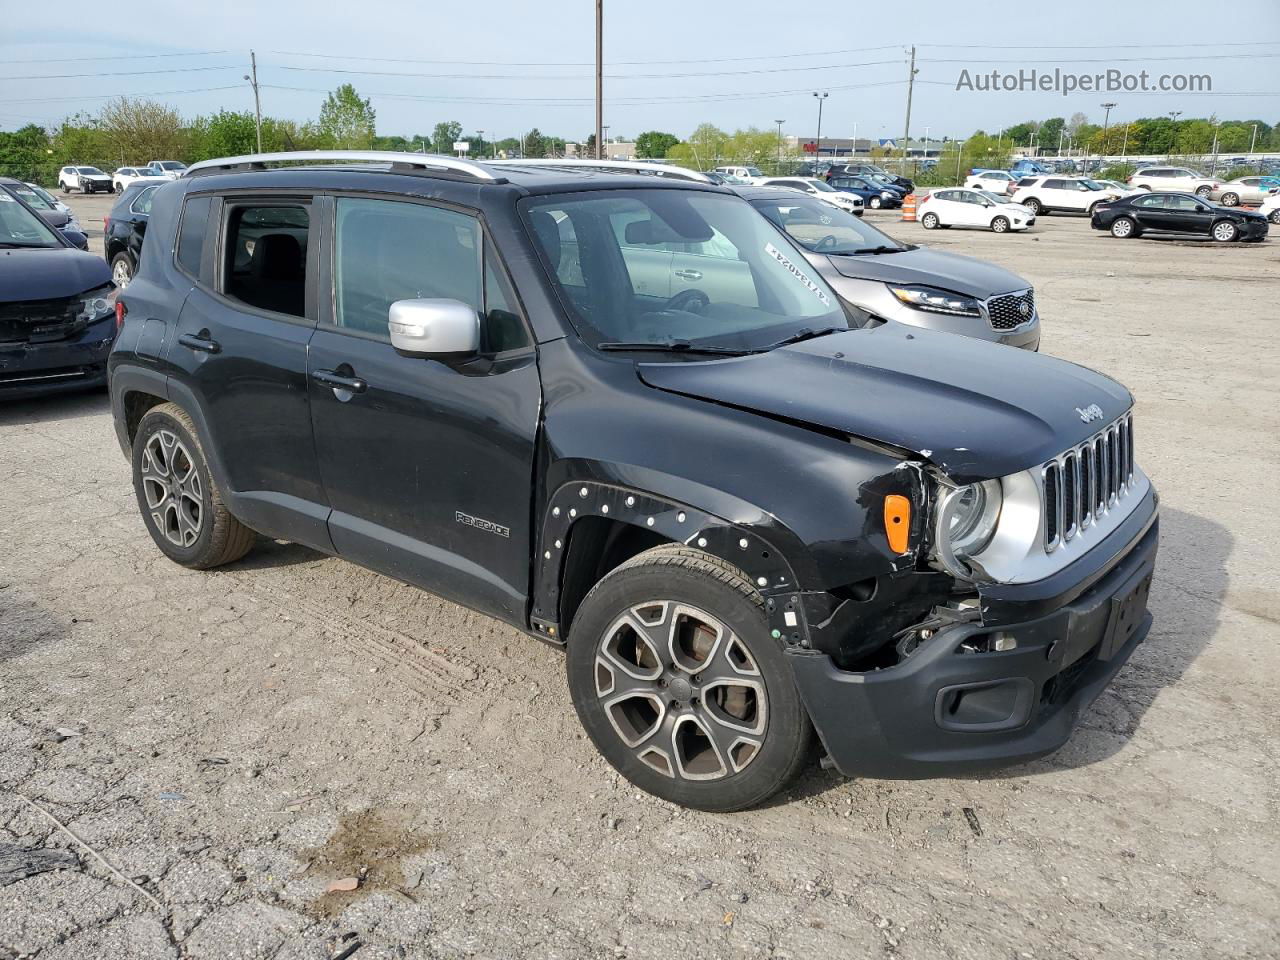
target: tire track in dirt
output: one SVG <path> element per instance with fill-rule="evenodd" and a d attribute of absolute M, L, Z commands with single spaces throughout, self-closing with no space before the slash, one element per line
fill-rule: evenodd
<path fill-rule="evenodd" d="M 243 582 L 244 588 L 308 624 L 326 637 L 335 639 L 356 653 L 370 657 L 389 669 L 394 676 L 428 699 L 442 699 L 456 705 L 474 703 L 479 695 L 470 686 L 481 677 L 478 665 L 468 659 L 441 655 L 427 648 L 421 640 L 406 633 L 345 614 L 335 607 L 309 599 L 292 591 L 287 592 L 270 583 L 259 573 Z"/>

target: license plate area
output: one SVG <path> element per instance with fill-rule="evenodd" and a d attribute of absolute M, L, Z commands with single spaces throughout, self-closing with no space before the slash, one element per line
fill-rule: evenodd
<path fill-rule="evenodd" d="M 1111 599 L 1108 622 L 1097 658 L 1107 661 L 1128 644 L 1142 623 L 1145 615 L 1154 571 L 1152 567 L 1147 567 L 1134 575 Z"/>

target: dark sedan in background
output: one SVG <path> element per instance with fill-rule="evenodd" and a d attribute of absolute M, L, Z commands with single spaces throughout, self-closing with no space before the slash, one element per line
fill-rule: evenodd
<path fill-rule="evenodd" d="M 51 198 L 26 183 L 6 178 L 0 181 L 0 189 L 24 202 L 51 226 L 58 230 L 76 247 L 81 250 L 88 250 L 88 238 L 79 224 L 70 213 L 59 210 Z"/>
<path fill-rule="evenodd" d="M 122 289 L 128 285 L 137 269 L 155 192 L 163 183 L 140 181 L 129 185 L 120 195 L 104 222 L 104 242 L 105 258 L 110 265 L 113 282 Z"/>
<path fill-rule="evenodd" d="M 106 385 L 106 360 L 116 334 L 115 293 L 108 267 L 101 258 L 76 248 L 63 234 L 49 225 L 11 189 L 20 182 L 0 177 L 0 230 L 0 400 Z"/>
<path fill-rule="evenodd" d="M 1092 229 L 1109 231 L 1114 237 L 1124 239 L 1138 237 L 1146 233 L 1173 233 L 1206 236 L 1220 242 L 1261 242 L 1268 234 L 1268 221 L 1264 215 L 1234 207 L 1223 207 L 1193 194 L 1153 192 L 1133 195 L 1113 201 L 1096 204 L 1091 217 Z"/>

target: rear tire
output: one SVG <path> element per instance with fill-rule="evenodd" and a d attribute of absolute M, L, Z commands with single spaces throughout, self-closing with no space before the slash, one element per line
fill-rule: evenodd
<path fill-rule="evenodd" d="M 814 734 L 781 644 L 769 636 L 762 598 L 742 572 L 719 558 L 677 543 L 648 550 L 613 570 L 590 591 L 574 617 L 566 661 L 569 689 L 584 729 L 608 762 L 637 787 L 671 802 L 707 811 L 726 812 L 756 806 L 790 783 L 810 760 Z"/>
<path fill-rule="evenodd" d="M 1112 224 L 1110 228 L 1111 236 L 1121 239 L 1127 239 L 1137 236 L 1136 223 L 1132 218 L 1126 217 L 1118 217 Z"/>
<path fill-rule="evenodd" d="M 939 218 L 935 213 L 929 212 L 924 215 L 921 219 L 921 225 L 926 229 L 932 230 L 937 228 L 940 224 Z"/>
<path fill-rule="evenodd" d="M 111 258 L 112 279 L 118 289 L 125 289 L 131 281 L 135 268 L 132 259 L 128 253 L 121 251 Z"/>
<path fill-rule="evenodd" d="M 1268 216 L 1269 221 L 1273 224 L 1280 225 L 1280 206 L 1278 208 L 1272 211 Z"/>
<path fill-rule="evenodd" d="M 212 478 L 192 421 L 187 412 L 174 403 L 163 403 L 149 410 L 142 418 L 132 445 L 133 476 L 136 498 L 146 526 L 157 546 L 172 560 L 192 569 L 208 569 L 242 558 L 253 546 L 255 534 L 228 511 L 221 492 Z"/>
<path fill-rule="evenodd" d="M 1035 198 L 1029 198 L 1026 200 L 1022 201 L 1023 204 L 1033 216 L 1040 216 L 1043 212 L 1043 208 L 1039 201 Z"/>

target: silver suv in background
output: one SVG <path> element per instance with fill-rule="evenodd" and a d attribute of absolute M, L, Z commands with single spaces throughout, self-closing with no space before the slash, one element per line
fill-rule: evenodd
<path fill-rule="evenodd" d="M 1189 169 L 1167 166 L 1152 166 L 1139 169 L 1125 181 L 1132 187 L 1161 192 L 1194 193 L 1202 197 L 1208 197 L 1211 192 L 1219 188 L 1220 182 Z"/>
<path fill-rule="evenodd" d="M 789 190 L 767 187 L 739 187 L 734 190 L 801 247 L 808 261 L 843 300 L 879 318 L 1037 351 L 1040 340 L 1040 321 L 1031 284 L 1014 273 L 985 261 L 901 243 L 867 223 L 815 198 Z"/>

